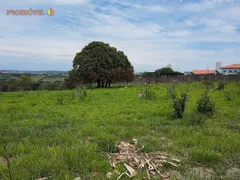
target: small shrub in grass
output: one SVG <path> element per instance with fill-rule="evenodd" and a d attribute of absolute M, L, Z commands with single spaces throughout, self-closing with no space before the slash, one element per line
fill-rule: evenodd
<path fill-rule="evenodd" d="M 79 88 L 77 91 L 78 96 L 79 94 L 79 99 L 82 100 L 83 100 L 87 97 L 87 93 L 85 89 L 83 88 Z"/>
<path fill-rule="evenodd" d="M 191 114 L 188 119 L 188 124 L 194 126 L 200 126 L 204 124 L 206 120 L 206 117 L 204 115 L 197 112 L 196 112 L 192 114 Z"/>
<path fill-rule="evenodd" d="M 116 142 L 114 138 L 106 138 L 102 139 L 98 139 L 97 142 L 98 146 L 100 147 L 102 151 L 106 152 L 115 153 L 117 152 L 117 146 Z"/>
<path fill-rule="evenodd" d="M 214 113 L 215 105 L 213 101 L 211 100 L 209 94 L 208 96 L 208 91 L 205 91 L 197 102 L 197 110 L 199 113 L 206 114 L 210 115 Z"/>
<path fill-rule="evenodd" d="M 185 106 L 187 99 L 187 95 L 184 93 L 182 93 L 180 98 L 176 98 L 174 101 L 173 108 L 174 109 L 173 116 L 174 119 L 182 119 L 183 117 L 184 112 L 185 110 Z"/>
<path fill-rule="evenodd" d="M 168 93 L 170 94 L 173 101 L 173 112 L 170 114 L 172 114 L 172 118 L 175 119 L 182 119 L 184 114 L 186 104 L 187 100 L 187 96 L 190 85 L 189 83 L 185 92 L 181 92 L 181 93 L 180 97 L 177 96 L 176 89 L 176 84 L 169 84 L 167 88 Z"/>
<path fill-rule="evenodd" d="M 203 76 L 201 81 L 206 90 L 209 90 L 214 88 L 214 84 L 213 77 L 209 76 Z"/>
<path fill-rule="evenodd" d="M 146 99 L 153 100 L 155 98 L 155 94 L 154 93 L 150 88 L 148 85 L 145 90 L 144 96 Z"/>
<path fill-rule="evenodd" d="M 155 96 L 155 94 L 152 90 L 149 84 L 147 83 L 145 83 L 144 87 L 145 85 L 145 89 L 143 93 L 139 93 L 138 96 L 139 97 L 141 97 L 148 100 L 154 100 Z"/>
<path fill-rule="evenodd" d="M 228 102 L 229 101 L 232 99 L 231 92 L 232 91 L 228 90 L 224 92 L 225 98 Z"/>
<path fill-rule="evenodd" d="M 223 90 L 224 88 L 224 83 L 221 81 L 219 81 L 216 89 L 219 90 Z"/>

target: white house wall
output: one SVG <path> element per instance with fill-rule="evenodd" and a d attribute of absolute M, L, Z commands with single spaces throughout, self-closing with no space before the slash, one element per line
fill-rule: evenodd
<path fill-rule="evenodd" d="M 234 75 L 238 73 L 239 71 L 240 73 L 240 68 L 236 69 L 237 68 L 233 69 L 221 69 L 221 73 L 225 75 Z"/>

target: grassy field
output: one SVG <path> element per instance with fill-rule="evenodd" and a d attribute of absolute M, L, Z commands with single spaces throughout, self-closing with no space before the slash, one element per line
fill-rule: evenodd
<path fill-rule="evenodd" d="M 230 83 L 225 85 L 225 89 L 232 89 L 230 94 L 232 99 L 228 101 L 225 96 L 225 91 L 211 90 L 210 95 L 215 104 L 216 111 L 214 115 L 207 118 L 205 123 L 201 126 L 189 124 L 195 113 L 197 100 L 203 92 L 203 86 L 199 83 L 193 83 L 190 88 L 185 114 L 183 120 L 173 120 L 168 116 L 172 106 L 172 101 L 166 90 L 166 84 L 150 85 L 156 96 L 152 101 L 137 96 L 140 91 L 139 85 L 130 87 L 87 90 L 87 96 L 85 100 L 80 100 L 76 94 L 76 90 L 66 91 L 44 91 L 26 92 L 0 93 L 0 130 L 1 136 L 0 159 L 0 179 L 10 179 L 6 157 L 9 156 L 13 178 L 17 180 L 34 179 L 45 177 L 52 179 L 73 179 L 77 177 L 84 179 L 106 179 L 106 173 L 113 171 L 106 156 L 105 152 L 111 150 L 114 144 L 120 141 L 126 141 L 131 142 L 133 138 L 137 139 L 139 145 L 145 145 L 144 152 L 160 151 L 168 152 L 171 156 L 182 160 L 182 166 L 177 169 L 165 167 L 172 175 L 171 179 L 239 179 L 240 173 L 240 83 Z M 133 179 L 142 179 L 147 176 L 143 170 Z M 179 85 L 184 89 L 186 85 Z M 117 175 L 112 178 L 117 179 Z"/>

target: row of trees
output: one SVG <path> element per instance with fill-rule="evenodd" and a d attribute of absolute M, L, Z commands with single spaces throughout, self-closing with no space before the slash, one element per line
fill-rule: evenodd
<path fill-rule="evenodd" d="M 21 91 L 42 90 L 55 90 L 66 89 L 66 86 L 64 82 L 53 82 L 55 83 L 46 82 L 42 83 L 41 81 L 33 81 L 29 76 L 23 75 L 18 78 L 12 78 L 8 80 L 4 80 L 0 81 L 0 93 L 1 91 L 4 92 Z"/>

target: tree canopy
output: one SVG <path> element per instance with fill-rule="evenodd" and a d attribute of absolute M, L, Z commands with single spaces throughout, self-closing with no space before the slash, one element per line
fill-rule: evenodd
<path fill-rule="evenodd" d="M 82 78 L 86 82 L 94 82 L 94 81 L 98 83 L 98 88 L 101 85 L 106 87 L 110 87 L 110 83 L 113 81 L 132 81 L 134 77 L 134 70 L 126 55 L 122 51 L 118 51 L 116 48 L 102 42 L 96 41 L 90 43 L 82 49 L 82 51 L 77 53 L 73 61 L 73 69 L 69 73 L 67 81 L 70 82 L 74 81 L 80 82 Z"/>
<path fill-rule="evenodd" d="M 183 75 L 183 73 L 176 71 L 175 72 L 172 68 L 166 67 L 163 68 L 155 70 L 155 72 L 154 72 L 156 77 L 163 75 Z"/>
<path fill-rule="evenodd" d="M 159 69 L 155 70 L 155 74 L 156 76 L 167 75 L 175 73 L 174 72 L 174 70 L 173 69 L 168 67 L 166 67 Z"/>

